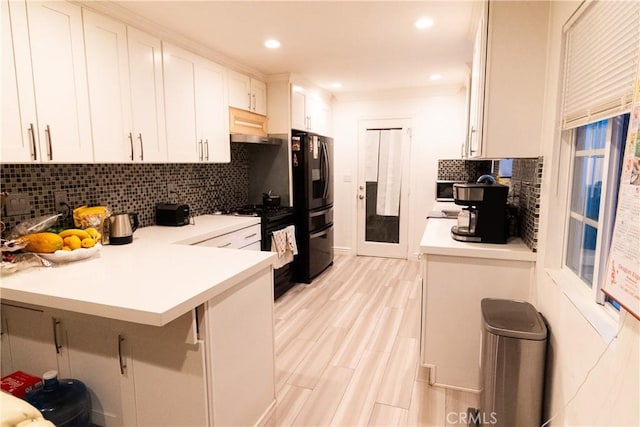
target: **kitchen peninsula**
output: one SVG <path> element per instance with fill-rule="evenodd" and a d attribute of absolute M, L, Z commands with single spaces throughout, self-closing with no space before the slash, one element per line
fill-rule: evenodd
<path fill-rule="evenodd" d="M 195 218 L 195 224 L 182 227 L 148 227 L 137 230 L 132 245 L 104 246 L 97 257 L 49 268 L 34 268 L 3 277 L 0 289 L 2 301 L 2 373 L 21 370 L 37 375 L 56 368 L 62 378 L 70 377 L 82 380 L 90 390 L 93 408 L 93 423 L 100 425 L 255 425 L 270 410 L 275 401 L 274 358 L 272 253 L 198 246 L 197 243 L 258 224 L 259 218 L 207 215 Z"/>
<path fill-rule="evenodd" d="M 422 257 L 423 286 L 421 358 L 422 365 L 430 367 L 430 384 L 472 392 L 480 390 L 480 373 L 479 366 L 481 322 L 480 301 L 484 298 L 502 298 L 529 301 L 534 271 L 535 253 L 525 245 L 521 239 L 513 237 L 505 244 L 472 243 L 456 241 L 451 238 L 451 228 L 458 223 L 455 219 L 429 218 L 420 245 Z"/>

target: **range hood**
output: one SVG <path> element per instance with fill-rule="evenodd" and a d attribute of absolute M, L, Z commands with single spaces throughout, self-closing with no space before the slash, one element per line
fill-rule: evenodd
<path fill-rule="evenodd" d="M 264 136 L 245 134 L 231 134 L 230 137 L 231 142 L 238 143 L 264 144 L 269 145 L 281 145 L 283 141 L 282 139 L 269 136 Z"/>
<path fill-rule="evenodd" d="M 230 141 L 236 143 L 244 143 L 270 145 L 281 145 L 283 140 L 267 134 L 267 117 L 263 115 L 231 107 L 229 109 L 229 119 Z"/>

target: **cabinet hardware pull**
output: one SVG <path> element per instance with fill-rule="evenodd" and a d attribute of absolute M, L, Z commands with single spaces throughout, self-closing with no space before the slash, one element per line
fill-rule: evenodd
<path fill-rule="evenodd" d="M 359 194 L 358 198 L 361 200 L 365 199 L 364 198 L 364 195 L 360 194 Z"/>
<path fill-rule="evenodd" d="M 248 107 L 250 111 L 252 108 L 251 93 L 246 94 L 248 95 L 248 101 L 249 99 Z"/>
<path fill-rule="evenodd" d="M 256 95 L 254 94 L 252 95 L 253 101 L 253 111 L 256 111 L 257 106 L 256 99 Z"/>
<path fill-rule="evenodd" d="M 29 129 L 28 129 L 31 142 L 31 145 L 33 150 L 32 154 L 32 158 L 33 160 L 37 160 L 37 149 L 36 144 L 34 127 L 33 123 L 29 123 Z"/>
<path fill-rule="evenodd" d="M 123 344 L 126 338 L 122 335 L 118 335 L 118 354 L 120 370 L 121 375 L 124 375 L 127 367 L 126 360 L 123 355 Z"/>
<path fill-rule="evenodd" d="M 144 159 L 144 154 L 143 141 L 141 133 L 140 134 L 139 132 L 138 137 L 140 144 L 140 160 L 143 161 Z"/>
<path fill-rule="evenodd" d="M 134 158 L 134 147 L 132 134 L 130 131 L 128 136 L 130 143 L 130 152 L 131 150 L 130 158 L 133 162 Z"/>
<path fill-rule="evenodd" d="M 52 141 L 50 126 L 47 124 L 45 131 L 47 138 L 48 154 L 48 158 L 49 160 L 53 160 Z"/>
<path fill-rule="evenodd" d="M 199 141 L 199 160 L 202 161 L 203 159 L 203 141 L 201 138 Z"/>
<path fill-rule="evenodd" d="M 224 248 L 229 246 L 233 243 L 230 242 L 228 243 L 224 244 L 226 245 L 218 246 L 218 248 Z"/>
<path fill-rule="evenodd" d="M 59 344 L 58 333 L 58 326 L 59 326 L 61 322 L 57 319 L 56 318 L 52 318 L 53 332 L 54 344 L 56 351 L 57 354 L 61 354 L 60 350 L 63 346 Z"/>
<path fill-rule="evenodd" d="M 246 236 L 245 235 L 245 239 L 248 239 L 256 236 L 257 234 L 258 233 L 253 233 L 253 234 Z"/>
<path fill-rule="evenodd" d="M 205 139 L 206 154 L 205 161 L 209 162 L 209 150 L 208 139 Z"/>

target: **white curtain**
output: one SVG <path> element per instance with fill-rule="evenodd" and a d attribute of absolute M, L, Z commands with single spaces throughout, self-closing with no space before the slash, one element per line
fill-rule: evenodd
<path fill-rule="evenodd" d="M 378 186 L 376 206 L 376 211 L 377 215 L 390 216 L 399 216 L 402 169 L 402 129 L 386 129 L 380 130 L 378 164 Z"/>
<path fill-rule="evenodd" d="M 366 131 L 365 148 L 365 182 L 377 182 L 378 178 L 378 161 L 379 151 L 380 131 L 378 130 L 370 129 Z"/>

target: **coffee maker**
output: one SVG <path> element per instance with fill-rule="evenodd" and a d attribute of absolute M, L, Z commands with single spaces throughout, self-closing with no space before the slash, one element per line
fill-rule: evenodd
<path fill-rule="evenodd" d="M 452 227 L 451 235 L 454 240 L 469 242 L 492 243 L 506 243 L 508 235 L 507 209 L 506 208 L 508 191 L 509 187 L 489 181 L 476 183 L 453 184 L 454 204 L 465 206 L 458 216 L 458 225 Z"/>

